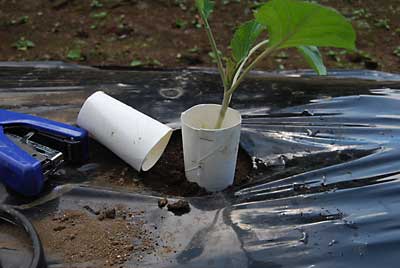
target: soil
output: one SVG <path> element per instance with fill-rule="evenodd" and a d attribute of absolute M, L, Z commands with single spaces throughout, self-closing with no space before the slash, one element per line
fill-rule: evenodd
<path fill-rule="evenodd" d="M 371 154 L 374 151 L 368 150 L 354 150 L 351 149 L 347 150 L 320 153 L 316 156 L 311 154 L 301 157 L 289 159 L 282 157 L 283 162 L 285 163 L 284 166 L 270 166 L 261 161 L 256 159 L 254 163 L 257 169 L 252 171 L 250 179 L 247 184 L 240 186 L 243 188 L 258 185 L 269 182 L 276 181 L 283 178 L 288 178 L 294 175 L 303 174 L 310 171 L 347 162 L 364 157 Z M 376 177 L 369 180 L 360 182 L 356 181 L 352 181 L 339 184 L 331 184 L 327 186 L 323 183 L 318 186 L 310 188 L 304 184 L 293 184 L 293 191 L 278 193 L 274 198 L 279 197 L 283 198 L 285 197 L 297 195 L 300 193 L 308 193 L 323 192 L 329 189 L 334 190 L 344 188 L 359 187 L 361 183 L 368 184 L 372 184 L 376 181 Z M 265 200 L 266 196 L 260 197 L 252 194 L 251 201 L 254 201 L 260 198 L 260 200 Z M 246 195 L 243 199 L 247 199 Z"/>
<path fill-rule="evenodd" d="M 129 0 L 36 0 L 0 0 L 0 60 L 58 60 L 69 61 L 87 65 L 111 65 L 128 66 L 132 63 L 138 67 L 168 67 L 215 66 L 209 54 L 210 48 L 204 30 L 200 28 L 199 20 L 191 0 L 157 0 L 151 1 Z M 320 0 L 319 3 L 336 8 L 352 22 L 358 34 L 357 44 L 358 52 L 354 53 L 333 49 L 323 49 L 326 65 L 331 68 L 365 68 L 396 72 L 400 72 L 400 49 L 395 52 L 400 44 L 400 6 L 398 0 Z M 251 18 L 253 8 L 257 2 L 249 0 L 243 1 L 217 1 L 216 10 L 210 20 L 220 49 L 225 53 L 234 28 L 240 23 Z M 294 49 L 285 53 L 279 54 L 267 61 L 262 62 L 258 68 L 264 70 L 274 70 L 306 68 L 306 64 Z M 33 42 L 35 47 L 26 47 L 26 50 L 19 50 L 12 46 L 22 37 Z"/>
<path fill-rule="evenodd" d="M 163 155 L 154 167 L 147 172 L 138 173 L 106 149 L 97 143 L 93 142 L 90 149 L 91 154 L 90 161 L 95 163 L 88 164 L 88 166 L 94 165 L 94 172 L 86 175 L 78 173 L 83 181 L 87 181 L 90 177 L 89 183 L 103 187 L 115 188 L 117 190 L 135 192 L 151 193 L 152 195 L 161 197 L 158 202 L 158 206 L 162 208 L 168 205 L 169 201 L 166 197 L 180 197 L 203 196 L 212 194 L 195 184 L 188 182 L 185 177 L 181 135 L 180 131 L 175 131 Z M 233 185 L 224 191 L 228 195 L 233 193 L 239 189 L 288 177 L 295 174 L 300 174 L 311 170 L 346 162 L 363 157 L 371 153 L 370 151 L 359 151 L 349 150 L 321 153 L 317 156 L 311 155 L 290 159 L 281 156 L 285 166 L 271 166 L 258 159 L 253 160 L 241 147 L 239 150 L 236 171 Z M 65 175 L 68 182 L 75 181 L 74 175 L 67 172 Z"/>
<path fill-rule="evenodd" d="M 71 210 L 60 211 L 55 215 L 50 216 L 34 221 L 34 225 L 40 235 L 44 248 L 48 251 L 45 255 L 58 256 L 67 264 L 88 263 L 94 267 L 119 267 L 128 260 L 132 259 L 140 262 L 146 254 L 154 254 L 160 247 L 168 248 L 153 231 L 146 229 L 149 226 L 140 218 L 144 211 L 132 211 L 121 206 L 110 208 L 101 208 L 98 216 L 90 212 Z M 100 215 L 107 215 L 101 218 Z"/>
<path fill-rule="evenodd" d="M 115 187 L 124 191 L 147 192 L 151 192 L 156 195 L 167 196 L 180 196 L 184 197 L 195 196 L 202 196 L 210 194 L 205 189 L 200 187 L 195 183 L 187 181 L 184 170 L 184 164 L 182 142 L 180 131 L 175 131 L 164 153 L 155 166 L 147 172 L 138 173 L 114 155 L 108 150 L 97 143 L 93 142 L 90 147 L 90 161 L 96 163 L 94 175 L 87 175 L 94 179 L 91 183 L 97 185 L 110 187 Z M 237 164 L 234 182 L 234 186 L 239 186 L 251 181 L 252 167 L 252 162 L 250 157 L 244 150 L 239 149 Z M 72 175 L 68 173 L 63 175 L 70 179 Z M 84 175 L 80 175 L 85 179 Z"/>

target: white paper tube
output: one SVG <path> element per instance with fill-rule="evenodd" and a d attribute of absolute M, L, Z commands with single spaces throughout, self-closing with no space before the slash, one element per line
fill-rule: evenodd
<path fill-rule="evenodd" d="M 138 171 L 142 170 L 146 171 L 153 167 L 159 159 L 164 151 L 168 143 L 172 133 L 171 128 L 144 114 L 121 102 L 105 94 L 104 92 L 98 91 L 89 97 L 85 102 L 78 116 L 77 124 L 88 131 L 94 139 L 98 141 L 105 146 Z"/>
<path fill-rule="evenodd" d="M 239 112 L 233 109 L 229 108 L 221 129 L 212 129 L 217 121 L 221 105 L 211 104 L 202 104 L 193 107 L 181 114 L 182 131 L 184 154 L 185 170 L 186 178 L 190 181 L 195 182 L 209 191 L 220 191 L 233 184 L 240 137 L 241 125 L 241 116 Z"/>

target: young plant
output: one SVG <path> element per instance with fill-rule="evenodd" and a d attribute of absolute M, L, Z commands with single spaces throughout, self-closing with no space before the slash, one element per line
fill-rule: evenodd
<path fill-rule="evenodd" d="M 35 44 L 30 40 L 24 38 L 26 37 L 20 37 L 20 39 L 14 43 L 13 43 L 12 47 L 16 48 L 17 50 L 26 51 L 31 48 L 34 48 L 35 46 Z"/>
<path fill-rule="evenodd" d="M 326 70 L 320 53 L 317 47 L 333 47 L 354 50 L 356 35 L 350 23 L 334 9 L 324 7 L 318 4 L 293 0 L 272 0 L 261 6 L 255 14 L 255 18 L 239 26 L 234 34 L 230 44 L 232 55 L 224 58 L 217 47 L 208 19 L 213 10 L 214 1 L 208 0 L 196 0 L 196 5 L 206 31 L 222 82 L 224 90 L 223 100 L 218 120 L 215 126 L 216 130 L 221 127 L 233 94 L 246 76 L 261 60 L 280 50 L 288 48 L 297 48 L 312 68 L 320 75 L 326 75 Z M 268 31 L 268 39 L 260 35 Z"/>

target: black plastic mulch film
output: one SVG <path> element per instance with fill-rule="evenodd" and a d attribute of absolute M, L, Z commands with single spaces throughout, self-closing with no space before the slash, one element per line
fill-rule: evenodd
<path fill-rule="evenodd" d="M 55 211 L 67 209 L 83 210 L 83 204 L 123 204 L 133 209 L 143 209 L 148 223 L 157 224 L 160 237 L 167 235 L 176 252 L 167 256 L 149 255 L 139 262 L 134 259 L 127 261 L 127 267 L 398 267 L 400 244 L 400 76 L 372 71 L 332 71 L 328 77 L 317 77 L 308 72 L 297 71 L 278 74 L 255 72 L 243 84 L 234 97 L 232 106 L 243 113 L 241 145 L 252 157 L 258 169 L 257 178 L 252 184 L 212 196 L 188 198 L 192 208 L 191 212 L 179 217 L 157 207 L 159 193 L 150 190 L 138 193 L 113 189 L 91 184 L 90 176 L 65 181 L 39 199 L 22 201 L 11 196 L 0 186 L 0 203 L 17 206 L 29 219 L 37 219 Z M 0 108 L 33 114 L 73 124 L 84 100 L 94 91 L 102 90 L 129 105 L 174 127 L 179 129 L 179 116 L 182 111 L 198 103 L 220 103 L 221 89 L 216 72 L 205 69 L 157 70 L 101 69 L 71 65 L 58 62 L 39 62 L 13 63 L 0 63 Z M 16 252 L 8 254 L 6 249 L 0 248 L 1 266 L 21 258 Z M 56 256 L 46 255 L 50 266 L 59 267 L 60 260 Z M 0 238 L 8 237 L 0 231 Z"/>

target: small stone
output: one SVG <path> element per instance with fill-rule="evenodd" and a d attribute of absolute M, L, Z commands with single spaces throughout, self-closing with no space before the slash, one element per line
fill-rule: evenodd
<path fill-rule="evenodd" d="M 100 221 L 104 220 L 105 218 L 105 214 L 104 213 L 100 213 L 102 214 L 98 215 L 97 219 Z"/>
<path fill-rule="evenodd" d="M 61 231 L 65 229 L 66 229 L 66 227 L 62 225 L 60 225 L 53 228 L 53 230 L 57 232 Z"/>
<path fill-rule="evenodd" d="M 115 208 L 111 208 L 113 209 L 106 209 L 104 212 L 105 218 L 114 219 L 115 219 L 116 215 L 116 211 Z"/>

